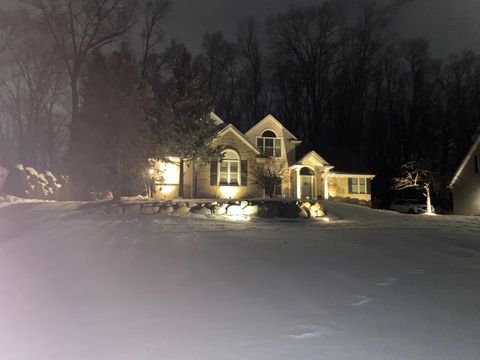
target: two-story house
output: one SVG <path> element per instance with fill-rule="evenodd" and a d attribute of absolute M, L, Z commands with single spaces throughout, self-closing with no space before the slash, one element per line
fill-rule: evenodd
<path fill-rule="evenodd" d="M 374 175 L 365 172 L 361 173 L 343 171 L 336 171 L 336 167 L 313 150 L 297 160 L 296 148 L 302 142 L 271 115 L 265 117 L 244 134 L 231 124 L 226 125 L 217 116 L 213 115 L 214 120 L 221 126 L 213 145 L 220 145 L 224 148 L 222 160 L 209 163 L 189 164 L 185 167 L 184 184 L 184 193 L 186 197 L 199 198 L 230 198 L 234 199 L 251 198 L 260 198 L 264 196 L 263 190 L 253 183 L 249 169 L 255 164 L 269 157 L 279 158 L 285 164 L 288 175 L 278 192 L 277 196 L 286 198 L 311 199 L 335 197 L 344 198 L 348 197 L 367 201 L 371 200 L 370 182 Z M 159 170 L 163 175 L 163 182 L 156 185 L 155 197 L 161 199 L 178 197 L 178 168 L 173 157 L 170 163 L 159 162 Z"/>

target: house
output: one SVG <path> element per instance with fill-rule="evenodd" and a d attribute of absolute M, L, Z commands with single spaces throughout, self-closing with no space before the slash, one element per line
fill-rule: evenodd
<path fill-rule="evenodd" d="M 351 198 L 367 201 L 371 200 L 371 179 L 375 176 L 365 171 L 350 172 L 346 169 L 336 169 L 335 165 L 314 151 L 310 151 L 298 159 L 296 150 L 301 141 L 278 121 L 274 116 L 268 115 L 247 131 L 243 133 L 231 124 L 225 124 L 214 114 L 213 118 L 220 127 L 213 146 L 220 145 L 224 148 L 222 160 L 209 163 L 187 164 L 184 175 L 184 197 L 199 198 L 230 198 L 235 199 L 264 197 L 264 191 L 252 182 L 251 167 L 269 158 L 282 159 L 288 175 L 276 193 L 278 197 L 305 199 L 313 199 L 334 197 L 343 198 Z M 163 181 L 157 183 L 155 187 L 155 197 L 161 199 L 173 198 L 178 196 L 179 167 L 175 158 L 170 158 L 168 162 L 156 162 L 156 171 L 162 174 Z"/>
<path fill-rule="evenodd" d="M 480 133 L 455 173 L 449 185 L 453 198 L 453 208 L 455 214 L 464 215 L 480 215 Z"/>

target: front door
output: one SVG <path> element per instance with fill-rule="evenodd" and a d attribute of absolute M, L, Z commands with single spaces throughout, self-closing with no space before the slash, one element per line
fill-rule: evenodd
<path fill-rule="evenodd" d="M 303 175 L 300 177 L 301 185 L 301 198 L 312 198 L 313 196 L 313 182 L 314 176 L 308 175 Z"/>

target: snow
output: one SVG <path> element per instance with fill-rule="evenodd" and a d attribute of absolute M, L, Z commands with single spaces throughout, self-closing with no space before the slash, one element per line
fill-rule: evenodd
<path fill-rule="evenodd" d="M 237 222 L 177 216 L 92 216 L 77 210 L 79 203 L 57 203 L 14 204 L 0 209 L 0 349 L 5 360 L 156 359 L 256 360 L 285 359 L 366 359 L 373 360 L 436 359 L 480 359 L 480 237 L 480 219 L 473 217 L 407 215 L 330 202 L 326 206 L 331 221 L 269 221 Z"/>
<path fill-rule="evenodd" d="M 11 205 L 25 203 L 36 203 L 55 202 L 51 200 L 47 200 L 31 199 L 23 198 L 11 195 L 8 195 L 4 196 L 0 196 L 0 208 L 5 207 Z"/>

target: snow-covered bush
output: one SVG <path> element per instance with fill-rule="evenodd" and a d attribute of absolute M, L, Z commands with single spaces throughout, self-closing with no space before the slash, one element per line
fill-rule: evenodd
<path fill-rule="evenodd" d="M 17 164 L 13 169 L 11 169 L 6 178 L 3 193 L 19 197 L 32 199 L 53 200 L 68 200 L 72 199 L 72 193 L 70 183 L 68 177 L 62 176 L 56 177 L 51 171 L 47 171 L 44 173 L 40 173 L 35 169 L 31 167 L 25 167 L 21 164 Z"/>
<path fill-rule="evenodd" d="M 371 207 L 371 201 L 358 199 L 354 198 L 346 197 L 330 197 L 330 200 L 346 203 L 351 204 L 364 206 Z"/>

